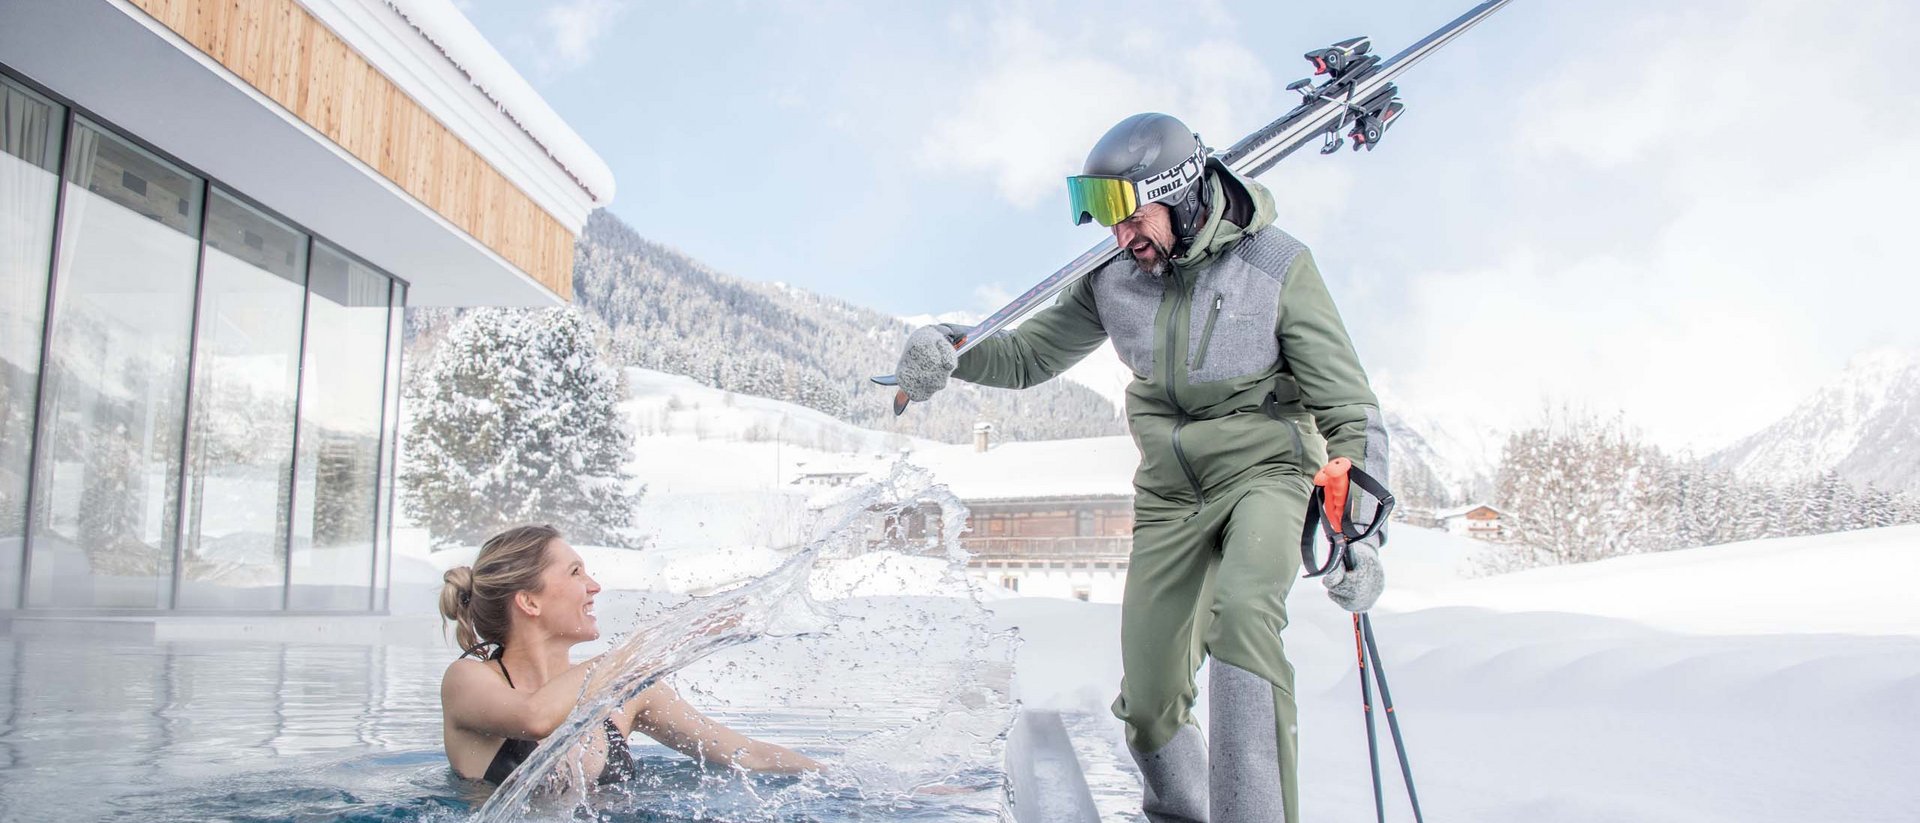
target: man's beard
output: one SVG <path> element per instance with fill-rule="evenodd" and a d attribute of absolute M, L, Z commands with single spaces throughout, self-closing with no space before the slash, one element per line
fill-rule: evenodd
<path fill-rule="evenodd" d="M 1154 261 L 1151 266 L 1144 265 L 1138 255 L 1133 255 L 1137 267 L 1149 274 L 1156 276 L 1165 276 L 1170 268 L 1171 255 L 1168 249 L 1151 239 L 1147 240 L 1153 252 Z"/>

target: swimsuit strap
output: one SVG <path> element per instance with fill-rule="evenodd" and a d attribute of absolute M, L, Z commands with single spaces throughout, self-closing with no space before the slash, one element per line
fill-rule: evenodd
<path fill-rule="evenodd" d="M 471 655 L 483 661 L 490 660 L 497 662 L 502 673 L 511 688 L 516 688 L 504 664 L 503 658 L 504 652 L 504 645 L 493 641 L 483 641 L 467 649 L 461 654 L 461 660 Z M 491 650 L 487 651 L 490 646 Z"/>

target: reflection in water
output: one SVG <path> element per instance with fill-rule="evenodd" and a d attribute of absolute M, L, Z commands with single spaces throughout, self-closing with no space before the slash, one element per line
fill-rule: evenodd
<path fill-rule="evenodd" d="M 870 545 L 862 521 L 870 507 L 915 503 L 934 495 L 919 478 L 896 476 L 889 485 L 854 495 L 822 514 L 810 549 L 819 568 L 700 599 L 619 591 L 602 594 L 602 624 L 653 638 L 628 650 L 629 667 L 601 678 L 601 699 L 676 670 L 675 685 L 724 723 L 800 749 L 836 766 L 825 778 L 758 776 L 706 769 L 641 737 L 633 740 L 642 778 L 588 798 L 596 815 L 611 820 L 835 820 L 855 817 L 933 820 L 997 820 L 1002 812 L 1001 740 L 1011 716 L 1005 697 L 1007 640 L 986 634 L 982 612 L 952 562 L 914 558 L 944 572 L 921 582 L 952 597 L 865 596 L 813 604 L 823 573 L 839 574 L 838 595 L 863 594 L 860 580 L 846 580 Z M 442 752 L 438 683 L 455 652 L 422 630 L 414 641 L 335 644 L 0 637 L 0 819 L 277 820 L 465 820 L 489 802 L 490 788 L 453 777 Z M 551 794 L 535 801 L 533 817 L 571 818 L 573 806 Z M 368 618 L 367 637 L 381 636 L 379 620 Z M 507 819 L 525 812 L 498 799 Z M 960 526 L 955 521 L 944 533 L 950 548 Z M 589 717 L 607 704 L 595 703 L 579 714 Z"/>
<path fill-rule="evenodd" d="M 145 641 L 19 637 L 0 640 L 0 699 L 5 699 L 4 727 L 0 727 L 0 809 L 24 819 L 90 819 L 139 810 L 141 817 L 202 818 L 186 809 L 146 808 L 134 799 L 154 790 L 198 786 L 256 771 L 306 772 L 358 754 L 401 751 L 439 753 L 437 678 L 445 663 L 443 650 L 432 647 Z"/>

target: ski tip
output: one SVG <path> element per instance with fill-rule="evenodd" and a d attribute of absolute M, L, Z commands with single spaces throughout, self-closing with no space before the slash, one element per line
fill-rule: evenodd
<path fill-rule="evenodd" d="M 898 378 L 894 375 L 883 375 L 870 378 L 870 381 L 878 385 L 891 387 L 898 385 Z"/>
<path fill-rule="evenodd" d="M 893 401 L 893 411 L 896 417 L 904 413 L 910 401 L 907 394 L 903 391 L 897 391 Z"/>

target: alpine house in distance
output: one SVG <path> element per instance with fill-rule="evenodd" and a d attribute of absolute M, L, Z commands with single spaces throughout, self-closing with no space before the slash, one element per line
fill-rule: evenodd
<path fill-rule="evenodd" d="M 446 0 L 28 0 L 0 7 L 0 394 L 0 613 L 377 612 L 386 609 L 403 305 L 558 305 L 570 300 L 573 247 L 590 211 L 613 197 L 611 172 Z"/>

